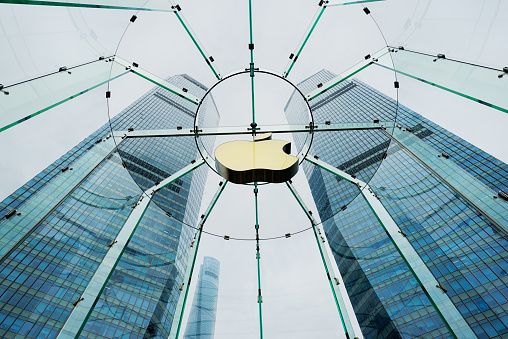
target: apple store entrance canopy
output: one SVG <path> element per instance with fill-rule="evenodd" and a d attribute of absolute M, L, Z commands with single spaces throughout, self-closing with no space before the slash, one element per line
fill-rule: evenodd
<path fill-rule="evenodd" d="M 508 69 L 506 36 L 508 4 L 501 1 L 436 3 L 429 0 L 293 1 L 210 1 L 136 0 L 30 1 L 0 0 L 1 55 L 0 72 L 0 141 L 3 151 L 3 199 L 103 125 L 110 130 L 96 142 L 95 151 L 86 153 L 72 165 L 76 183 L 46 210 L 47 216 L 114 154 L 139 187 L 134 207 L 80 297 L 72 305 L 58 337 L 79 337 L 108 284 L 150 204 L 162 209 L 172 186 L 194 172 L 209 174 L 197 190 L 202 192 L 198 220 L 194 223 L 168 212 L 192 238 L 184 251 L 178 248 L 182 283 L 175 287 L 175 306 L 167 325 L 170 338 L 182 338 L 201 258 L 210 255 L 222 261 L 215 337 L 244 338 L 273 337 L 304 338 L 320 336 L 358 338 L 383 337 L 382 330 L 366 329 L 368 315 L 359 313 L 357 303 L 363 292 L 347 288 L 338 256 L 347 261 L 355 244 L 349 242 L 347 252 L 332 244 L 330 226 L 346 210 L 361 200 L 378 223 L 378 228 L 406 269 L 401 273 L 394 269 L 394 276 L 406 274 L 413 287 L 425 294 L 427 305 L 443 328 L 443 337 L 462 338 L 482 337 L 450 296 L 440 279 L 383 199 L 384 190 L 396 197 L 395 187 L 380 186 L 373 178 L 384 171 L 384 160 L 399 149 L 411 156 L 411 161 L 432 175 L 504 237 L 508 234 L 508 208 L 502 190 L 494 192 L 445 152 L 413 129 L 430 119 L 507 163 L 506 136 L 508 105 Z M 138 158 L 177 139 L 190 140 L 192 161 L 148 185 L 138 177 L 140 169 L 131 165 L 132 149 L 138 148 Z M 126 123 L 118 123 L 124 111 L 131 109 L 138 98 L 154 88 L 166 91 L 154 95 L 187 115 L 185 124 L 151 115 L 148 109 Z M 3 233 L 14 235 L 1 254 L 1 264 L 29 237 L 6 215 Z M 319 204 L 317 177 L 325 183 L 329 201 L 326 208 Z M 354 89 L 367 89 L 353 105 L 344 95 Z M 360 245 L 352 258 L 383 264 L 385 259 L 358 256 L 363 250 Z M 426 117 L 408 124 L 406 106 Z M 398 323 L 399 337 L 413 337 L 414 332 Z M 362 169 L 357 163 L 371 150 L 376 153 Z M 374 277 L 371 283 L 382 305 L 384 296 Z M 49 196 L 60 188 L 54 183 L 44 188 Z M 164 156 L 168 163 L 180 157 L 177 151 Z M 329 151 L 335 141 L 341 145 L 341 152 Z M 121 338 L 144 336 L 133 330 Z M 342 192 L 338 203 L 331 192 Z M 403 315 L 385 314 L 394 321 Z M 419 186 L 420 176 L 409 185 Z M 359 112 L 368 105 L 369 115 Z M 22 206 L 15 211 L 26 217 Z"/>

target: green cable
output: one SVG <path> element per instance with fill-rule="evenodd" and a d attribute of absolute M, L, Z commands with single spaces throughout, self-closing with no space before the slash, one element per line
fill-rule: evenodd
<path fill-rule="evenodd" d="M 255 193 L 255 207 L 256 223 L 255 227 L 256 231 L 256 250 L 257 268 L 258 290 L 259 317 L 260 333 L 260 338 L 263 339 L 262 313 L 262 305 L 261 307 L 262 301 L 261 291 L 260 270 L 260 262 L 259 239 L 259 230 L 258 207 L 258 200 L 257 196 L 258 192 L 258 185 L 255 181 L 254 195 Z"/>

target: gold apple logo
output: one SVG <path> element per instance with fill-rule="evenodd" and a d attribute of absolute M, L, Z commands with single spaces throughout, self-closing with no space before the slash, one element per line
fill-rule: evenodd
<path fill-rule="evenodd" d="M 224 143 L 215 149 L 216 168 L 220 175 L 229 181 L 239 184 L 258 182 L 280 183 L 290 180 L 298 171 L 298 158 L 290 155 L 291 143 L 287 141 L 279 140 L 271 140 L 271 133 L 267 133 L 256 136 L 254 141 L 244 141 L 240 140 Z"/>

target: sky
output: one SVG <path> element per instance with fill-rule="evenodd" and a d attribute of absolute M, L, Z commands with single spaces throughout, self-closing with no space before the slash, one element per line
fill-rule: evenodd
<path fill-rule="evenodd" d="M 1 4 L 0 9 L 0 44 L 3 48 L 0 83 L 7 85 L 54 71 L 63 65 L 70 66 L 96 59 L 100 55 L 118 55 L 161 77 L 186 73 L 209 87 L 217 81 L 173 13 L 141 12 L 134 23 L 129 23 L 133 11 L 122 11 L 29 6 L 16 6 Z M 508 24 L 504 17 L 508 4 L 502 1 L 450 1 L 446 2 L 394 0 L 368 4 L 372 15 L 366 16 L 360 5 L 340 6 L 327 8 L 288 78 L 295 84 L 324 68 L 338 74 L 388 44 L 433 54 L 444 53 L 447 57 L 496 68 L 506 67 L 507 45 L 503 43 Z M 261 242 L 261 282 L 263 294 L 263 325 L 265 336 L 281 338 L 337 338 L 342 330 L 312 232 L 306 231 L 293 237 Z M 104 85 L 6 131 L 0 132 L 1 157 L 0 162 L 0 200 L 6 197 L 103 124 L 153 86 L 135 75 L 127 75 L 110 83 L 111 99 L 107 102 L 104 94 L 108 87 Z M 507 114 L 399 75 L 400 88 L 397 93 L 393 87 L 394 75 L 385 69 L 371 67 L 358 74 L 358 78 L 505 162 L 508 162 Z M 216 338 L 259 338 L 255 248 L 253 241 L 235 241 L 204 235 L 197 261 L 197 269 L 205 256 L 212 256 L 221 261 L 221 268 Z M 179 2 L 184 15 L 222 75 L 248 67 L 249 59 L 248 1 L 186 1 Z M 281 74 L 318 8 L 317 1 L 281 1 L 255 0 L 252 7 L 255 66 Z M 254 237 L 254 199 L 251 187 L 229 184 L 206 224 L 207 231 L 234 237 Z M 260 234 L 262 238 L 290 233 L 307 228 L 309 222 L 284 184 L 260 186 Z M 224 82 L 212 92 L 224 125 L 250 122 L 250 90 L 247 77 Z M 282 111 L 292 89 L 280 80 L 259 76 L 256 80 L 256 107 L 259 123 L 285 123 Z M 292 180 L 310 209 L 316 211 L 302 171 Z M 218 177 L 212 173 L 208 178 L 202 208 L 206 208 L 217 187 Z M 189 294 L 189 312 L 194 290 L 193 285 Z M 217 138 L 217 145 L 231 138 Z"/>

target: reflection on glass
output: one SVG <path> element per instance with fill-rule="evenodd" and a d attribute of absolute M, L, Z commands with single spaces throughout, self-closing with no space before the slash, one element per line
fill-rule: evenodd
<path fill-rule="evenodd" d="M 110 57 L 70 68 L 64 67 L 60 67 L 59 71 L 51 74 L 9 86 L 7 86 L 3 89 L 4 95 L 0 95 L 0 132 L 18 124 L 69 100 L 87 92 L 129 72 L 123 66 L 110 62 Z"/>

